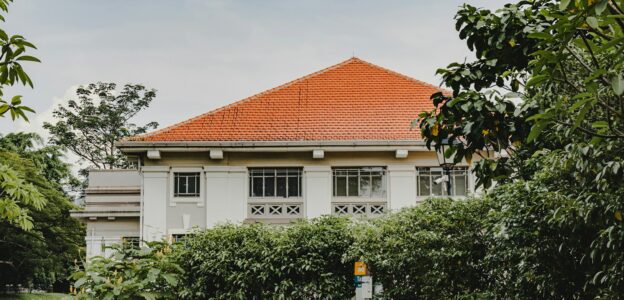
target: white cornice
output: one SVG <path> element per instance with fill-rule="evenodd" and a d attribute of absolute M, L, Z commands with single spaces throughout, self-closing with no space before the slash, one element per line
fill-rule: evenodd
<path fill-rule="evenodd" d="M 349 141 L 218 141 L 162 142 L 128 141 L 120 141 L 115 144 L 122 152 L 128 153 L 145 152 L 151 150 L 158 150 L 164 152 L 206 152 L 217 149 L 229 152 L 301 152 L 317 150 L 323 150 L 333 152 L 356 151 L 394 151 L 400 149 L 412 151 L 427 151 L 424 141 L 419 140 L 409 141 L 367 140 L 353 140 Z"/>

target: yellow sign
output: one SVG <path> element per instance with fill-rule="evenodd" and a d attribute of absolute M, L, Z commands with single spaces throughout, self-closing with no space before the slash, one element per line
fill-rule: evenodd
<path fill-rule="evenodd" d="M 355 262 L 354 273 L 355 276 L 363 276 L 368 274 L 368 272 L 367 267 L 365 263 L 360 261 L 356 261 L 358 262 Z"/>

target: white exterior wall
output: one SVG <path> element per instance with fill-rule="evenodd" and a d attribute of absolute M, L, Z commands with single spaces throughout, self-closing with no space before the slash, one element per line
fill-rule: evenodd
<path fill-rule="evenodd" d="M 142 170 L 143 179 L 141 211 L 141 239 L 147 241 L 157 241 L 167 237 L 167 229 L 166 223 L 167 217 L 168 179 L 169 167 L 157 166 L 144 166 Z"/>
<path fill-rule="evenodd" d="M 117 243 L 121 243 L 124 237 L 138 237 L 140 228 L 138 219 L 132 218 L 117 218 L 112 220 L 104 219 L 91 221 L 87 222 L 86 237 L 85 236 L 86 246 L 86 256 L 90 257 L 98 255 L 110 255 L 110 249 L 108 249 L 104 252 L 101 250 L 106 246 L 110 246 Z"/>
<path fill-rule="evenodd" d="M 388 195 L 389 201 L 388 205 L 391 210 L 397 210 L 405 207 L 414 206 L 416 203 L 416 197 L 417 193 L 416 188 L 416 169 L 414 165 L 405 164 L 401 165 L 387 165 L 388 191 Z"/>
<path fill-rule="evenodd" d="M 206 223 L 208 227 L 228 221 L 233 222 L 243 222 L 247 217 L 247 200 L 248 190 L 247 169 L 244 167 L 230 166 L 205 166 L 206 190 Z"/>
<path fill-rule="evenodd" d="M 305 216 L 309 218 L 317 217 L 331 213 L 332 187 L 332 174 L 330 166 L 304 166 L 303 175 L 303 188 L 304 198 Z"/>
<path fill-rule="evenodd" d="M 417 183 L 416 167 L 423 166 L 437 167 L 436 155 L 432 152 L 410 152 L 408 158 L 396 158 L 393 152 L 358 152 L 326 153 L 323 159 L 312 159 L 312 153 L 230 153 L 226 152 L 222 159 L 211 159 L 207 153 L 195 152 L 164 152 L 161 159 L 144 161 L 146 165 L 142 169 L 143 178 L 142 197 L 142 239 L 149 241 L 166 238 L 173 234 L 186 233 L 195 228 L 213 227 L 217 224 L 226 222 L 239 223 L 246 221 L 288 221 L 287 217 L 266 217 L 262 219 L 249 218 L 249 206 L 254 203 L 249 196 L 249 182 L 248 167 L 303 167 L 302 187 L 303 217 L 311 218 L 332 214 L 333 205 L 346 204 L 353 205 L 359 202 L 386 205 L 388 211 L 416 205 L 420 199 L 417 195 Z M 387 170 L 386 182 L 387 190 L 387 198 L 373 199 L 350 197 L 344 199 L 333 197 L 332 191 L 333 187 L 332 167 L 357 167 L 359 166 L 385 166 Z M 196 199 L 177 199 L 173 197 L 173 172 L 198 172 L 202 173 L 201 182 L 200 197 Z M 287 199 L 273 198 L 266 200 L 270 203 L 286 203 Z"/>

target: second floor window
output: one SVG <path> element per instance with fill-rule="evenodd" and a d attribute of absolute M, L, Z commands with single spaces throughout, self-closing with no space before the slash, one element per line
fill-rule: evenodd
<path fill-rule="evenodd" d="M 433 167 L 429 168 L 421 167 L 417 168 L 418 196 L 428 197 L 429 196 L 447 196 L 447 187 L 445 182 L 436 183 L 436 180 L 445 175 L 445 171 L 441 168 L 437 168 Z M 451 196 L 463 196 L 467 195 L 468 185 L 468 169 L 465 167 L 455 167 L 450 171 L 451 192 Z"/>
<path fill-rule="evenodd" d="M 199 197 L 200 191 L 200 172 L 194 172 L 192 173 L 174 173 L 174 197 Z"/>
<path fill-rule="evenodd" d="M 280 197 L 284 198 L 293 197 L 301 197 L 302 169 L 300 168 L 250 168 L 249 172 L 250 197 Z"/>
<path fill-rule="evenodd" d="M 345 168 L 341 167 L 339 168 L 333 168 L 333 195 L 336 197 L 359 197 L 382 198 L 386 196 L 386 172 L 385 167 L 349 167 Z"/>

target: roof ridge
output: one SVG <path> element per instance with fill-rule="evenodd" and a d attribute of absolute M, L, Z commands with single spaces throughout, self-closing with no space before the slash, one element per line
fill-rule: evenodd
<path fill-rule="evenodd" d="M 452 91 L 443 88 L 414 78 L 392 70 L 375 64 L 364 60 L 363 60 L 353 57 L 357 60 L 372 67 L 379 69 L 388 73 L 392 75 L 398 76 L 411 81 L 430 87 L 445 93 L 452 93 Z"/>
<path fill-rule="evenodd" d="M 297 83 L 301 82 L 347 64 L 354 62 L 366 62 L 356 57 L 352 57 L 344 61 L 309 74 L 290 81 L 278 86 L 261 92 L 226 105 L 188 119 L 148 133 L 123 138 L 122 141 L 134 141 L 149 137 L 194 121 L 218 112 L 247 102 L 269 93 L 283 89 Z M 373 66 L 377 65 L 369 64 Z M 376 66 L 380 68 L 382 67 Z"/>

